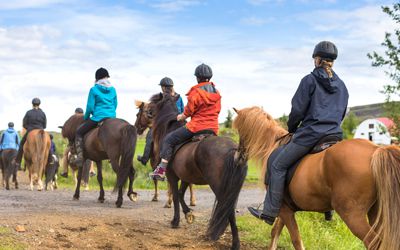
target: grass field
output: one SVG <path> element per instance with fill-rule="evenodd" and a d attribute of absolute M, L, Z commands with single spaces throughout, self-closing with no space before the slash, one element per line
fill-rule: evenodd
<path fill-rule="evenodd" d="M 364 249 L 362 242 L 353 236 L 341 219 L 335 214 L 333 222 L 325 222 L 323 214 L 306 212 L 299 212 L 296 216 L 300 228 L 300 232 L 306 249 L 327 250 L 347 250 Z M 256 247 L 265 247 L 269 244 L 270 238 L 270 232 L 272 227 L 256 219 L 249 215 L 244 215 L 237 218 L 242 241 L 250 243 Z M 134 166 L 136 170 L 136 178 L 134 184 L 134 189 L 154 189 L 153 181 L 148 178 L 148 174 L 151 170 L 150 164 L 143 166 L 136 160 L 136 156 L 142 154 L 145 142 L 144 137 L 140 137 L 137 142 L 135 154 Z M 106 189 L 113 189 L 116 176 L 108 162 L 103 161 L 103 165 L 104 185 Z M 259 181 L 259 170 L 255 167 L 253 162 L 250 160 L 248 173 L 246 179 L 245 185 L 256 186 Z M 293 249 L 289 235 L 285 227 L 279 241 L 279 249 Z M 59 177 L 59 187 L 73 189 L 74 185 L 71 174 L 67 179 Z M 61 157 L 62 149 L 66 146 L 66 142 L 61 138 L 59 134 L 55 134 L 55 142 L 58 147 L 57 152 Z M 98 190 L 97 179 L 92 177 L 89 184 L 91 190 Z M 166 190 L 166 182 L 160 182 L 160 188 Z M 0 249 L 7 249 L 6 245 L 0 245 Z"/>

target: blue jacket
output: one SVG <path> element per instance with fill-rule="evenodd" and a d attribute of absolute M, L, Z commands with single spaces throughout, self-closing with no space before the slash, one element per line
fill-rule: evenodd
<path fill-rule="evenodd" d="M 116 91 L 114 87 L 106 87 L 102 85 L 96 84 L 90 89 L 87 104 L 86 111 L 84 117 L 85 120 L 89 119 L 89 116 L 92 121 L 98 122 L 106 118 L 115 118 L 116 116 L 117 100 L 117 96 Z"/>
<path fill-rule="evenodd" d="M 180 95 L 177 96 L 179 96 L 176 102 L 176 104 L 178 111 L 179 114 L 183 113 L 184 109 L 184 104 L 182 99 Z"/>
<path fill-rule="evenodd" d="M 323 68 L 319 67 L 314 69 L 312 73 L 306 76 L 302 79 L 298 88 L 292 100 L 292 107 L 287 124 L 290 133 L 294 133 L 293 142 L 305 146 L 313 146 L 324 136 L 332 134 L 337 134 L 341 135 L 342 131 L 340 125 L 346 113 L 349 95 L 346 87 L 343 81 L 333 72 L 333 77 L 329 78 L 327 74 Z"/>
<path fill-rule="evenodd" d="M 53 140 L 51 140 L 51 144 L 50 151 L 51 154 L 56 154 L 56 146 Z"/>
<path fill-rule="evenodd" d="M 14 149 L 19 150 L 20 138 L 18 134 L 14 129 L 15 128 L 9 128 L 5 131 L 4 131 L 1 137 L 0 148 L 1 150 L 8 149 Z"/>

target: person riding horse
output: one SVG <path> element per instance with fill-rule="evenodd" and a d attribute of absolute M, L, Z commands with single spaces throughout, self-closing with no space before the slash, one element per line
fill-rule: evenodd
<path fill-rule="evenodd" d="M 39 106 L 40 106 L 41 102 L 39 98 L 33 98 L 32 102 L 33 108 L 26 113 L 23 119 L 23 126 L 26 130 L 26 132 L 22 138 L 20 144 L 17 156 L 15 162 L 17 165 L 19 169 L 21 167 L 20 166 L 23 154 L 23 148 L 26 141 L 27 135 L 28 137 L 29 132 L 35 129 L 45 129 L 47 124 L 47 119 L 45 114 Z M 52 159 L 51 158 L 51 154 L 49 154 L 49 156 L 48 160 Z"/>
<path fill-rule="evenodd" d="M 216 135 L 218 132 L 218 118 L 221 108 L 221 96 L 215 86 L 210 80 L 213 75 L 211 68 L 205 64 L 200 64 L 195 70 L 195 74 L 198 84 L 192 87 L 187 94 L 188 102 L 184 109 L 184 113 L 177 116 L 177 121 L 182 121 L 191 116 L 191 120 L 186 125 L 175 130 L 168 134 L 162 142 L 160 154 L 161 162 L 150 176 L 154 179 L 161 180 L 165 180 L 167 165 L 172 156 L 174 147 L 179 144 L 191 138 L 196 134 L 202 131 L 213 131 Z"/>
<path fill-rule="evenodd" d="M 17 132 L 14 128 L 14 124 L 13 122 L 9 122 L 8 125 L 8 129 L 2 133 L 0 144 L 0 151 L 7 149 L 12 149 L 19 150 L 20 138 Z"/>
<path fill-rule="evenodd" d="M 176 104 L 179 114 L 183 113 L 184 109 L 184 105 L 183 101 L 181 97 L 178 93 L 175 92 L 174 88 L 174 84 L 171 78 L 167 77 L 165 77 L 160 81 L 159 85 L 161 86 L 162 92 L 163 94 L 167 93 L 171 95 L 171 96 L 175 96 L 177 97 Z M 146 136 L 146 142 L 143 154 L 142 156 L 138 155 L 136 159 L 144 165 L 146 165 L 148 161 L 150 158 L 151 149 L 152 145 L 152 131 L 151 127 L 150 127 Z"/>
<path fill-rule="evenodd" d="M 85 122 L 77 129 L 75 139 L 75 145 L 76 159 L 74 163 L 78 165 L 78 166 L 82 166 L 83 162 L 83 139 L 86 133 L 93 129 L 97 127 L 99 123 L 106 119 L 116 117 L 117 99 L 116 91 L 109 80 L 109 74 L 107 70 L 103 68 L 99 68 L 95 73 L 95 84 L 90 90 L 87 102 L 86 111 L 84 117 Z"/>
<path fill-rule="evenodd" d="M 263 211 L 252 207 L 248 208 L 252 215 L 272 225 L 279 214 L 284 193 L 286 175 L 289 168 L 309 152 L 320 139 L 328 135 L 336 135 L 342 138 L 342 131 L 340 125 L 346 113 L 349 95 L 346 87 L 344 83 L 332 69 L 334 61 L 337 57 L 338 53 L 337 47 L 331 42 L 327 41 L 322 41 L 315 46 L 312 56 L 315 67 L 313 71 L 302 79 L 296 92 L 292 100 L 292 107 L 287 124 L 289 133 L 293 133 L 292 139 L 276 157 L 272 163 L 270 171 L 271 173 L 269 185 L 265 197 Z"/>

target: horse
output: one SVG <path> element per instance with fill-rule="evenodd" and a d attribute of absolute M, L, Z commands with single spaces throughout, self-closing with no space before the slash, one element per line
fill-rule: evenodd
<path fill-rule="evenodd" d="M 2 172 L 2 176 L 3 180 L 2 181 L 3 187 L 5 186 L 6 190 L 10 190 L 9 180 L 10 180 L 11 175 L 13 176 L 12 181 L 13 181 L 15 185 L 15 189 L 18 189 L 17 173 L 18 169 L 17 165 L 14 162 L 17 155 L 17 150 L 13 149 L 5 149 L 1 151 L 0 156 L 0 167 Z"/>
<path fill-rule="evenodd" d="M 35 184 L 37 186 L 37 190 L 39 191 L 43 190 L 43 185 L 42 178 L 46 170 L 49 151 L 51 142 L 49 134 L 42 129 L 34 129 L 28 133 L 26 141 L 23 148 L 24 154 L 25 166 L 28 168 L 30 181 L 30 190 L 33 190 Z M 48 176 L 50 177 L 46 177 L 46 186 L 47 182 L 53 177 Z"/>
<path fill-rule="evenodd" d="M 95 162 L 97 167 L 97 178 L 100 188 L 100 192 L 98 200 L 101 204 L 105 201 L 104 194 L 102 171 L 102 160 L 109 159 L 112 167 L 117 176 L 116 188 L 118 189 L 118 197 L 115 204 L 118 208 L 122 206 L 123 200 L 123 187 L 129 176 L 129 183 L 127 195 L 131 201 L 137 201 L 137 193 L 133 191 L 133 183 L 135 175 L 135 170 L 133 164 L 133 159 L 135 151 L 137 135 L 136 128 L 125 120 L 115 118 L 103 120 L 98 127 L 88 132 L 84 138 L 84 162 L 89 159 Z M 77 128 L 84 122 L 83 114 L 74 114 L 66 121 L 62 127 L 62 136 L 68 139 L 70 145 L 73 145 Z M 76 185 L 75 193 L 72 199 L 79 200 L 80 194 L 80 185 Z M 81 183 L 83 168 L 79 167 L 78 172 L 77 183 Z"/>
<path fill-rule="evenodd" d="M 137 107 L 138 111 L 136 118 L 135 126 L 137 129 L 139 135 L 143 134 L 144 130 L 151 127 L 152 119 L 153 118 L 149 103 L 144 102 L 142 101 L 136 100 L 135 103 Z M 150 164 L 153 170 L 156 168 L 160 161 L 159 155 L 154 153 L 152 149 L 150 156 Z M 193 184 L 189 184 L 190 198 L 190 206 L 196 206 L 196 198 L 193 189 Z M 171 208 L 172 202 L 172 192 L 170 186 L 168 186 L 168 197 L 167 201 L 164 206 L 166 208 Z M 159 192 L 158 189 L 158 180 L 154 180 L 155 192 L 153 196 L 152 201 L 158 201 Z"/>
<path fill-rule="evenodd" d="M 72 175 L 74 180 L 75 186 L 75 188 L 78 182 L 77 181 L 78 165 L 71 163 L 71 156 L 72 158 L 71 150 L 71 146 L 67 146 L 64 151 L 62 161 L 62 166 L 64 170 L 67 170 L 69 166 L 70 167 L 72 171 Z M 88 160 L 87 159 L 84 163 L 82 171 L 82 181 L 81 185 L 86 189 L 84 190 L 89 190 L 89 172 L 91 167 L 92 161 Z M 62 126 L 58 126 L 61 128 L 62 130 Z"/>
<path fill-rule="evenodd" d="M 270 249 L 276 249 L 278 239 L 283 227 L 287 227 L 295 249 L 304 249 L 295 217 L 295 212 L 299 210 L 308 211 L 324 212 L 334 209 L 355 236 L 359 238 L 368 249 L 377 249 L 396 250 L 400 249 L 400 209 L 400 149 L 395 146 L 378 146 L 367 140 L 359 139 L 343 140 L 321 152 L 305 156 L 300 162 L 287 189 L 292 200 L 299 209 L 295 209 L 288 202 L 284 202 L 281 208 L 279 216 L 272 227 Z M 283 128 L 268 114 L 262 108 L 256 107 L 235 110 L 237 115 L 233 122 L 233 127 L 238 131 L 240 139 L 240 146 L 243 147 L 247 156 L 258 161 L 263 168 L 262 178 L 266 170 L 266 163 L 272 151 L 288 141 L 287 131 Z"/>
<path fill-rule="evenodd" d="M 207 231 L 207 236 L 212 240 L 218 240 L 225 230 L 229 223 L 231 227 L 232 239 L 231 249 L 240 249 L 240 242 L 235 215 L 235 209 L 240 190 L 244 182 L 247 172 L 247 161 L 238 146 L 230 137 L 209 136 L 199 141 L 189 142 L 181 147 L 170 161 L 166 172 L 167 178 L 173 194 L 174 214 L 171 224 L 172 228 L 178 228 L 180 221 L 180 206 L 181 204 L 186 219 L 189 224 L 194 221 L 194 216 L 191 209 L 187 206 L 184 200 L 185 192 L 190 182 L 197 185 L 204 185 L 208 184 L 216 196 L 215 203 Z M 150 99 L 150 103 L 154 108 L 153 126 L 154 152 L 159 154 L 159 147 L 167 133 L 185 124 L 176 120 L 178 113 L 175 103 L 176 99 L 168 94 L 157 94 Z M 181 185 L 178 190 L 178 181 L 181 180 Z"/>

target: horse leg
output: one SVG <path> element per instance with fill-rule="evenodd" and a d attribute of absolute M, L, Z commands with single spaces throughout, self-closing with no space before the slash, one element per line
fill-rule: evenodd
<path fill-rule="evenodd" d="M 129 176 L 129 185 L 128 194 L 127 194 L 130 200 L 134 202 L 138 201 L 137 200 L 137 193 L 133 191 L 133 185 L 135 174 L 135 170 L 132 166 L 130 169 Z"/>
<path fill-rule="evenodd" d="M 104 199 L 105 194 L 103 185 L 102 168 L 102 163 L 103 162 L 100 161 L 96 162 L 97 170 L 98 171 L 97 178 L 99 184 L 100 190 L 100 194 L 98 200 L 100 203 L 104 203 L 105 197 Z M 79 179 L 79 183 L 80 185 L 80 181 Z"/>
<path fill-rule="evenodd" d="M 235 210 L 233 209 L 229 217 L 230 227 L 231 225 L 232 241 L 232 245 L 231 249 L 233 250 L 237 250 L 240 249 L 240 242 L 237 225 L 236 224 Z"/>
<path fill-rule="evenodd" d="M 6 190 L 10 190 L 9 183 L 10 176 L 9 173 L 6 173 L 6 179 L 5 177 L 6 185 Z"/>
<path fill-rule="evenodd" d="M 179 200 L 182 207 L 183 212 L 188 223 L 188 224 L 192 224 L 194 221 L 194 216 L 191 209 L 188 207 L 184 199 L 185 193 L 189 185 L 190 184 L 181 180 L 181 185 L 179 189 Z"/>
<path fill-rule="evenodd" d="M 279 217 L 281 218 L 284 224 L 287 228 L 289 232 L 292 242 L 293 245 L 296 250 L 303 250 L 305 249 L 302 241 L 301 238 L 298 227 L 295 217 L 295 213 L 291 209 L 284 205 L 283 205 L 280 211 Z"/>
<path fill-rule="evenodd" d="M 80 185 L 82 177 L 83 166 L 81 165 L 82 166 L 78 166 L 78 171 L 76 183 L 76 188 L 75 193 L 73 197 L 74 200 L 79 200 L 80 194 Z"/>
<path fill-rule="evenodd" d="M 15 189 L 18 189 L 17 172 L 18 171 L 16 168 L 13 174 L 13 180 L 15 187 Z"/>
<path fill-rule="evenodd" d="M 196 206 L 196 199 L 195 194 L 193 190 L 193 184 L 189 184 L 190 196 L 190 206 Z"/>
<path fill-rule="evenodd" d="M 170 208 L 172 207 L 173 197 L 172 191 L 170 183 L 168 183 L 167 197 L 167 201 L 164 206 L 164 208 Z"/>
<path fill-rule="evenodd" d="M 159 193 L 158 188 L 158 180 L 153 180 L 155 189 L 155 192 L 153 196 L 152 201 L 154 202 L 158 201 L 158 197 Z"/>
<path fill-rule="evenodd" d="M 271 250 L 276 250 L 278 246 L 278 240 L 284 226 L 284 224 L 281 218 L 279 216 L 273 226 L 272 230 L 271 231 L 271 241 L 268 249 Z"/>
<path fill-rule="evenodd" d="M 179 198 L 178 181 L 179 181 L 178 177 L 174 176 L 170 178 L 168 176 L 168 181 L 170 184 L 171 189 L 173 198 L 174 208 L 174 216 L 172 221 L 171 222 L 172 229 L 173 228 L 177 228 L 179 227 L 180 219 L 180 211 Z"/>

